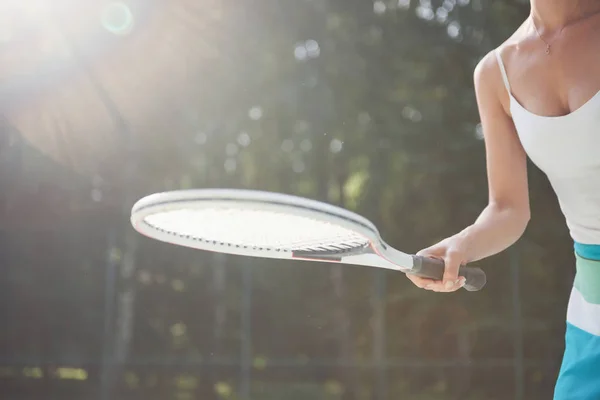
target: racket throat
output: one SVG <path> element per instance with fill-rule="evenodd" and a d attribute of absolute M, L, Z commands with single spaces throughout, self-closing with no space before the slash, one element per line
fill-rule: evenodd
<path fill-rule="evenodd" d="M 368 254 L 364 254 L 351 256 L 347 257 L 342 260 L 343 263 L 364 266 L 374 267 L 406 272 L 412 268 L 406 264 L 402 264 L 393 262 L 386 258 L 384 258 L 379 255 L 375 253 L 370 253 Z"/>

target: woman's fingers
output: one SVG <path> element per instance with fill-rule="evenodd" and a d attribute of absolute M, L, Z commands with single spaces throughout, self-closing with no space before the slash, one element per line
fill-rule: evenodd
<path fill-rule="evenodd" d="M 455 286 L 459 283 L 459 277 L 458 275 L 460 266 L 462 263 L 462 255 L 457 253 L 453 251 L 448 251 L 444 257 L 445 269 L 443 277 L 443 282 L 444 286 L 447 290 L 451 290 Z"/>
<path fill-rule="evenodd" d="M 465 278 L 462 277 L 450 283 L 442 281 L 436 281 L 424 287 L 424 289 L 433 291 L 438 292 L 453 292 L 463 287 L 465 283 Z"/>
<path fill-rule="evenodd" d="M 457 290 L 463 287 L 465 283 L 465 277 L 460 277 L 454 281 L 452 285 L 446 286 L 444 281 L 440 281 L 421 277 L 409 274 L 406 274 L 407 278 L 413 282 L 417 287 L 427 290 L 438 292 L 452 292 Z"/>
<path fill-rule="evenodd" d="M 407 276 L 417 287 L 437 292 L 453 292 L 463 287 L 465 283 L 465 277 L 458 277 L 459 269 L 462 263 L 462 256 L 458 252 L 449 250 L 442 242 L 418 252 L 417 255 L 427 257 L 435 258 L 444 260 L 445 266 L 444 274 L 442 280 L 437 280 L 429 279 L 407 274 Z"/>
<path fill-rule="evenodd" d="M 414 275 L 408 274 L 406 274 L 407 278 L 413 282 L 417 287 L 424 289 L 431 285 L 435 284 L 436 281 L 432 279 L 425 278 Z"/>

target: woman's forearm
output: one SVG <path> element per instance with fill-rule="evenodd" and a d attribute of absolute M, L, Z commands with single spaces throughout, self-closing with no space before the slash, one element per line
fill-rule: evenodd
<path fill-rule="evenodd" d="M 501 207 L 496 204 L 492 203 L 487 206 L 474 223 L 456 235 L 464 244 L 467 254 L 468 261 L 476 261 L 499 253 L 512 245 L 521 237 L 525 230 L 529 220 L 529 212 L 520 209 L 509 207 Z"/>

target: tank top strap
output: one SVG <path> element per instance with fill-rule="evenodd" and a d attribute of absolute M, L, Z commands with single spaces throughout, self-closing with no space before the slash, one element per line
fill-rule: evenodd
<path fill-rule="evenodd" d="M 504 84 L 506 88 L 510 95 L 511 91 L 510 86 L 508 78 L 504 64 L 499 49 L 495 49 L 495 53 L 500 69 L 504 83 Z"/>

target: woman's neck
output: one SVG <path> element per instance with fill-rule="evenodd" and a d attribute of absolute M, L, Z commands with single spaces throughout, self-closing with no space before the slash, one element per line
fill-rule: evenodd
<path fill-rule="evenodd" d="M 600 2 L 587 0 L 531 0 L 531 15 L 536 25 L 540 31 L 552 32 L 561 30 L 566 26 L 576 22 L 592 13 L 596 12 L 600 10 Z"/>

